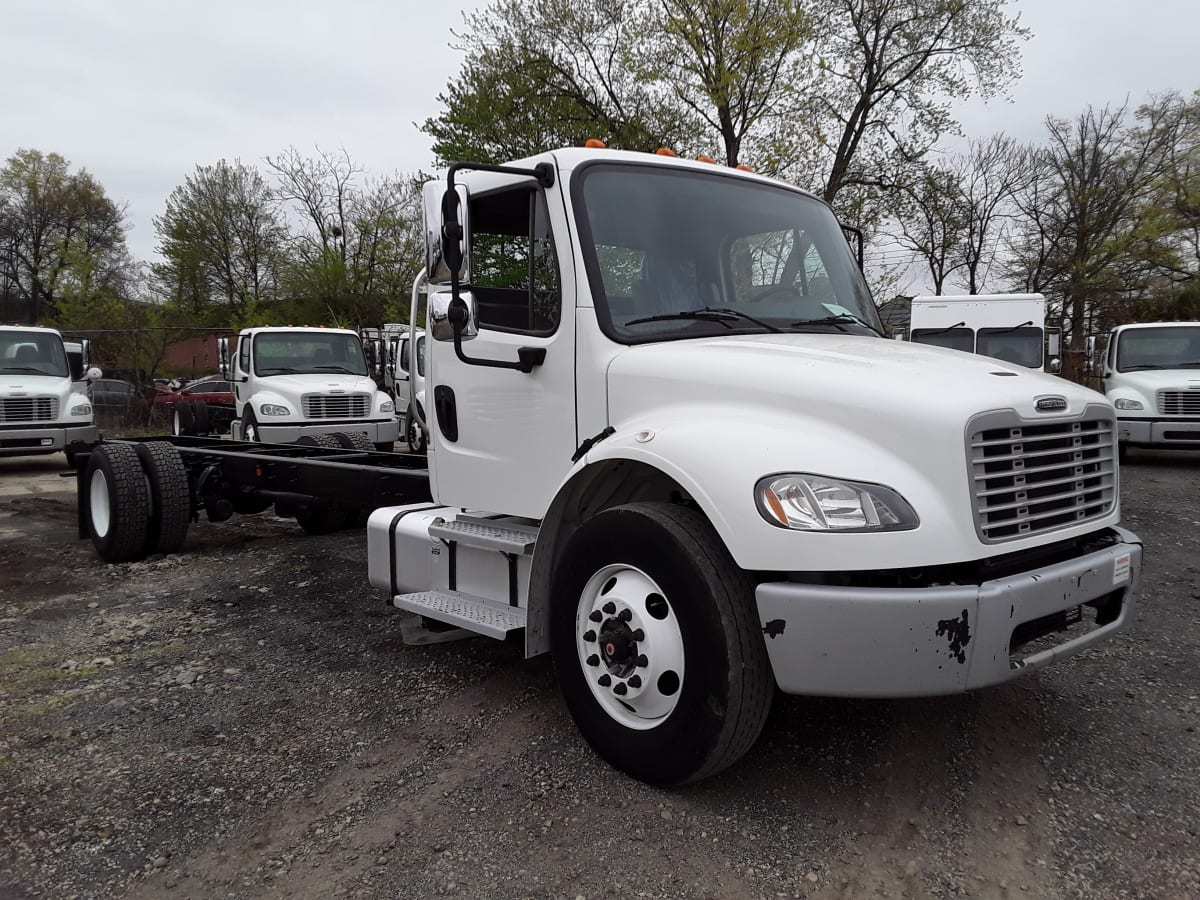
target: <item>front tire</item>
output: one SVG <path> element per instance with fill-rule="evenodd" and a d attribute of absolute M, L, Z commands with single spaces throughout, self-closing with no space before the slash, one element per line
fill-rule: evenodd
<path fill-rule="evenodd" d="M 585 738 L 610 764 L 647 783 L 667 785 L 696 781 L 721 771 L 746 753 L 762 731 L 773 695 L 773 682 L 755 606 L 753 582 L 734 562 L 706 519 L 694 510 L 663 503 L 635 503 L 602 512 L 589 520 L 573 535 L 556 567 L 551 596 L 551 650 L 566 703 Z"/>
<path fill-rule="evenodd" d="M 410 452 L 422 454 L 427 453 L 427 441 L 425 432 L 420 423 L 415 405 L 410 405 L 406 419 L 406 433 L 405 438 Z"/>
<path fill-rule="evenodd" d="M 253 412 L 248 405 L 242 419 L 241 428 L 242 440 L 254 443 L 261 442 L 257 422 Z"/>

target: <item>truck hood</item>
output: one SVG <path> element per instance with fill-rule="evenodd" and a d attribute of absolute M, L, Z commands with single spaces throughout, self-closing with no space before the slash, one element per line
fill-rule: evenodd
<path fill-rule="evenodd" d="M 1135 385 L 1140 389 L 1151 394 L 1159 390 L 1200 390 L 1200 368 L 1185 368 L 1187 369 L 1145 370 L 1126 372 L 1115 372 L 1112 377 L 1124 384 Z"/>
<path fill-rule="evenodd" d="M 635 346 L 612 361 L 609 371 L 610 422 L 615 425 L 662 402 L 729 400 L 742 407 L 761 407 L 765 413 L 796 411 L 857 432 L 873 433 L 886 445 L 887 433 L 879 429 L 886 422 L 906 430 L 915 423 L 924 429 L 942 422 L 961 439 L 963 426 L 972 414 L 995 409 L 1013 409 L 1026 418 L 1051 418 L 1035 408 L 1036 399 L 1047 395 L 1065 398 L 1069 407 L 1055 416 L 1078 416 L 1088 403 L 1105 402 L 1100 394 L 1054 376 L 986 357 L 931 346 L 846 334 L 769 334 L 677 341 Z"/>
<path fill-rule="evenodd" d="M 344 392 L 348 394 L 365 392 L 373 395 L 378 389 L 373 379 L 368 376 L 360 376 L 330 373 L 313 374 L 279 375 L 259 379 L 259 383 L 263 390 L 268 390 L 289 397 L 298 397 L 303 394 L 310 393 Z"/>
<path fill-rule="evenodd" d="M 64 399 L 72 393 L 85 393 L 85 384 L 72 382 L 69 378 L 57 376 L 41 376 L 24 373 L 16 374 L 0 374 L 0 397 L 47 395 Z"/>

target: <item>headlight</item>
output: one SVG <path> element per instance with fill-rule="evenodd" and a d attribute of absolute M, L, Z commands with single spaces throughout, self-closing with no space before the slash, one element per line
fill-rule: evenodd
<path fill-rule="evenodd" d="M 799 473 L 772 475 L 759 480 L 755 489 L 756 505 L 761 515 L 771 524 L 788 529 L 825 532 L 836 531 L 894 531 L 915 529 L 919 524 L 918 516 L 908 503 L 895 491 L 882 485 L 842 480 L 819 475 Z"/>
<path fill-rule="evenodd" d="M 71 416 L 83 416 L 92 414 L 92 409 L 91 405 L 87 403 L 82 403 L 71 408 L 70 413 Z"/>
<path fill-rule="evenodd" d="M 1141 401 L 1131 399 L 1119 398 L 1114 401 L 1115 408 L 1121 410 L 1143 410 L 1144 407 Z"/>
<path fill-rule="evenodd" d="M 284 416 L 292 414 L 290 409 L 285 406 L 274 404 L 265 403 L 260 406 L 260 414 L 267 416 Z"/>
<path fill-rule="evenodd" d="M 380 413 L 395 413 L 395 408 L 394 403 L 390 400 L 386 400 L 380 404 Z"/>

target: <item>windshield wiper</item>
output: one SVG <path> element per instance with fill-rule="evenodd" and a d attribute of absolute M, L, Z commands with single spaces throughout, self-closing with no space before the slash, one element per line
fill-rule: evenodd
<path fill-rule="evenodd" d="M 960 321 L 960 322 L 944 328 L 928 330 L 926 329 L 920 329 L 922 333 L 922 337 L 947 333 L 961 327 L 966 325 L 966 321 Z"/>
<path fill-rule="evenodd" d="M 1124 367 L 1118 370 L 1124 372 L 1131 371 L 1156 370 L 1168 369 L 1173 367 L 1157 364 L 1139 364 Z"/>
<path fill-rule="evenodd" d="M 850 313 L 840 313 L 835 315 L 813 319 L 799 321 L 791 323 L 791 327 L 796 328 L 811 326 L 831 325 L 844 332 L 848 330 L 841 326 L 845 324 L 856 324 L 882 337 L 886 336 L 871 324 Z"/>
<path fill-rule="evenodd" d="M 50 375 L 51 373 L 43 369 L 25 366 L 5 366 L 1 371 L 8 372 L 18 372 L 27 374 L 44 375 Z"/>
<path fill-rule="evenodd" d="M 340 365 L 320 365 L 312 367 L 315 369 L 324 370 L 332 370 L 347 374 L 356 375 L 365 375 L 365 373 L 359 373 Z"/>
<path fill-rule="evenodd" d="M 997 329 L 988 329 L 989 337 L 993 335 L 1009 333 L 1013 332 L 1027 326 L 1032 326 L 1035 324 L 1031 319 L 1018 325 L 1010 327 Z"/>
<path fill-rule="evenodd" d="M 290 367 L 270 367 L 256 370 L 258 375 L 296 374 L 302 374 L 298 369 Z"/>
<path fill-rule="evenodd" d="M 719 322 L 729 328 L 729 321 L 745 320 L 772 332 L 781 332 L 781 329 L 764 321 L 735 309 L 706 307 L 698 310 L 687 310 L 633 319 L 625 322 L 625 326 L 652 322 L 685 319 L 694 319 Z"/>

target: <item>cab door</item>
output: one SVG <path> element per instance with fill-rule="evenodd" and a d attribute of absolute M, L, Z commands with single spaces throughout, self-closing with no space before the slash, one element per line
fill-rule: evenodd
<path fill-rule="evenodd" d="M 544 351 L 544 361 L 529 372 L 471 364 L 457 357 L 453 340 L 437 340 L 428 334 L 425 411 L 431 432 L 429 460 L 435 498 L 446 505 L 539 519 L 543 517 L 555 492 L 572 465 L 571 458 L 578 444 L 575 410 L 575 286 L 561 186 L 542 189 L 531 178 L 491 173 L 471 175 L 468 205 L 469 267 L 460 290 L 475 302 L 477 336 L 462 343 L 464 354 L 473 360 L 515 362 L 522 347 Z M 430 294 L 449 290 L 449 285 L 429 285 Z"/>

